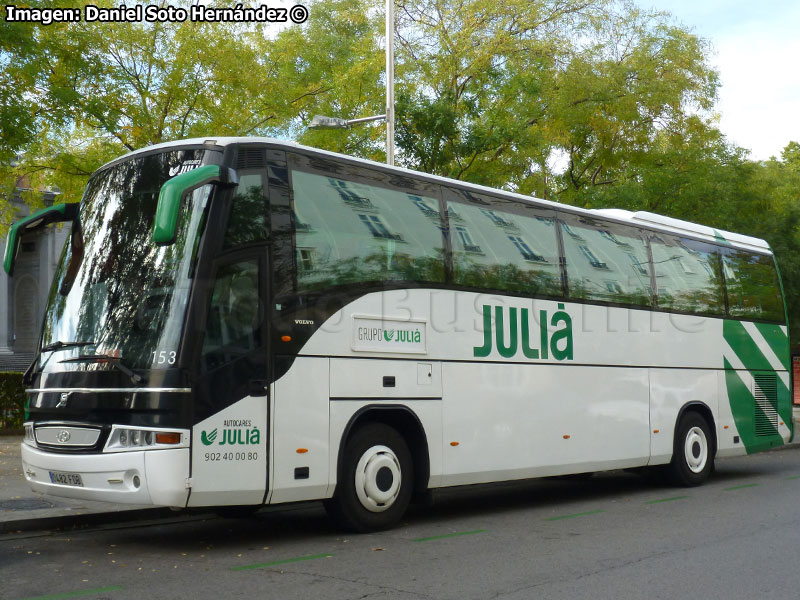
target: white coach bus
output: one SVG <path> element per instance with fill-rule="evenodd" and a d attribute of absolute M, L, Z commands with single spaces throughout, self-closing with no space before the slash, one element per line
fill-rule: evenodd
<path fill-rule="evenodd" d="M 136 151 L 106 165 L 92 176 L 80 205 L 54 205 L 16 224 L 10 232 L 4 266 L 11 273 L 21 237 L 55 221 L 70 221 L 72 228 L 48 300 L 38 353 L 26 376 L 29 396 L 22 453 L 25 476 L 36 491 L 75 498 L 178 507 L 263 505 L 320 499 L 345 526 L 363 531 L 389 527 L 401 517 L 412 498 L 432 488 L 648 466 L 666 471 L 678 485 L 698 485 L 708 478 L 715 458 L 755 452 L 786 443 L 792 436 L 787 322 L 779 275 L 769 246 L 764 241 L 649 213 L 612 210 L 589 211 L 269 139 L 221 138 L 167 143 Z"/>

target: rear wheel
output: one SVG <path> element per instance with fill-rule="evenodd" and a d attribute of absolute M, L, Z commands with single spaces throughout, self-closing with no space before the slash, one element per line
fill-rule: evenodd
<path fill-rule="evenodd" d="M 679 485 L 688 487 L 700 485 L 706 481 L 713 468 L 713 444 L 708 423 L 702 416 L 694 412 L 687 412 L 681 419 L 677 428 L 674 442 L 673 457 L 669 467 L 669 473 L 673 482 Z"/>
<path fill-rule="evenodd" d="M 335 520 L 348 529 L 363 532 L 385 529 L 397 523 L 407 509 L 413 490 L 413 464 L 408 446 L 402 436 L 391 427 L 378 423 L 371 423 L 356 431 L 346 444 L 334 498 L 325 503 L 326 509 Z"/>

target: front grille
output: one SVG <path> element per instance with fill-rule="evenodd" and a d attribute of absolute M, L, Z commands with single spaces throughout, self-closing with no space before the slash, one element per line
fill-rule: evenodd
<path fill-rule="evenodd" d="M 57 452 L 94 452 L 101 451 L 107 439 L 109 427 L 97 427 L 71 423 L 46 422 L 34 424 L 34 435 L 37 445 L 44 449 Z"/>
<path fill-rule="evenodd" d="M 775 374 L 769 375 L 754 375 L 754 414 L 755 434 L 758 436 L 769 436 L 777 434 L 778 428 L 777 395 L 777 378 Z"/>

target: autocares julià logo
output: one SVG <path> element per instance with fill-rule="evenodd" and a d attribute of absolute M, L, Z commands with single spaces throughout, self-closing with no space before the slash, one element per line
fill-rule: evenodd
<path fill-rule="evenodd" d="M 222 429 L 222 436 L 218 436 L 218 429 L 216 428 L 209 432 L 205 430 L 201 431 L 201 441 L 206 446 L 214 445 L 217 441 L 219 446 L 232 445 L 256 445 L 260 443 L 260 430 L 254 426 L 252 429 L 244 428 L 240 428 Z"/>
<path fill-rule="evenodd" d="M 216 439 L 218 434 L 218 430 L 216 428 L 209 433 L 205 431 L 201 431 L 201 440 L 204 445 L 209 446 L 213 444 Z"/>

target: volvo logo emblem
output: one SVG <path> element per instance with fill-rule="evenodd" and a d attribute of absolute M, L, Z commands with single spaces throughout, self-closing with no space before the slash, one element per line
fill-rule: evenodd
<path fill-rule="evenodd" d="M 70 432 L 67 430 L 62 430 L 57 434 L 56 438 L 59 443 L 64 444 L 68 442 L 70 440 L 71 436 Z"/>
<path fill-rule="evenodd" d="M 56 408 L 64 408 L 67 406 L 67 402 L 72 392 L 63 392 L 65 393 L 61 393 L 59 402 L 57 403 Z"/>

